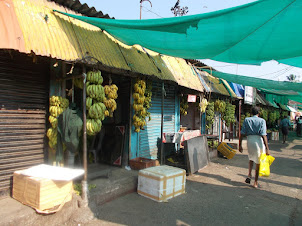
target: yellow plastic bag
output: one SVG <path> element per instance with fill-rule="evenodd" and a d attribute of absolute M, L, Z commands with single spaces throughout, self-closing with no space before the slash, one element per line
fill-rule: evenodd
<path fill-rule="evenodd" d="M 259 176 L 261 176 L 268 177 L 270 174 L 270 166 L 273 162 L 276 159 L 270 155 L 266 155 L 265 153 L 262 153 L 260 157 L 260 163 Z"/>

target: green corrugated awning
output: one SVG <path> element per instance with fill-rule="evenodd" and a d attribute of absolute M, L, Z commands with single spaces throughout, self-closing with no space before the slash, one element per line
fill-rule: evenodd
<path fill-rule="evenodd" d="M 256 104 L 268 105 L 267 104 L 267 103 L 264 98 L 263 99 L 261 95 L 257 93 L 256 98 Z"/>
<path fill-rule="evenodd" d="M 287 111 L 291 111 L 287 106 L 279 103 L 279 104 L 281 108 L 282 109 Z"/>
<path fill-rule="evenodd" d="M 206 75 L 208 76 L 203 76 L 203 78 L 207 85 L 210 87 L 211 91 L 211 92 L 220 94 L 226 96 L 230 96 L 230 93 L 229 93 L 224 85 L 221 80 L 210 75 Z"/>
<path fill-rule="evenodd" d="M 267 100 L 269 106 L 276 108 L 280 108 L 279 107 L 274 101 Z"/>

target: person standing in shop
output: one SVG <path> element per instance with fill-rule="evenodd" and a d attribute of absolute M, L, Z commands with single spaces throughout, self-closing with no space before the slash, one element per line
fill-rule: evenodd
<path fill-rule="evenodd" d="M 266 128 L 266 121 L 262 118 L 259 117 L 260 108 L 256 106 L 252 108 L 252 112 L 253 116 L 245 119 L 241 131 L 241 135 L 239 141 L 239 150 L 242 154 L 243 150 L 242 145 L 242 141 L 243 137 L 247 136 L 247 143 L 249 162 L 249 167 L 248 176 L 245 181 L 246 183 L 250 184 L 251 182 L 253 166 L 255 162 L 255 180 L 253 185 L 254 189 L 259 187 L 258 182 L 260 162 L 260 157 L 261 153 L 265 153 L 268 155 L 270 154 L 267 137 Z"/>

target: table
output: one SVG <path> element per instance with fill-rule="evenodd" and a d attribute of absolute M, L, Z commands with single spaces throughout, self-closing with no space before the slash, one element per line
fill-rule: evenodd
<path fill-rule="evenodd" d="M 175 143 L 183 145 L 183 142 L 187 140 L 191 139 L 195 137 L 201 136 L 201 134 L 200 130 L 189 130 L 181 132 L 163 133 L 163 143 Z"/>

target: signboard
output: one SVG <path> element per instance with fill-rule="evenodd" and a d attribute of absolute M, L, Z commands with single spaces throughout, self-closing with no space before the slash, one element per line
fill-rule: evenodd
<path fill-rule="evenodd" d="M 252 105 L 256 104 L 256 89 L 254 87 L 246 86 L 245 85 L 244 98 L 244 103 L 247 104 Z"/>
<path fill-rule="evenodd" d="M 196 102 L 196 95 L 188 95 L 188 97 L 187 101 L 190 102 Z"/>

